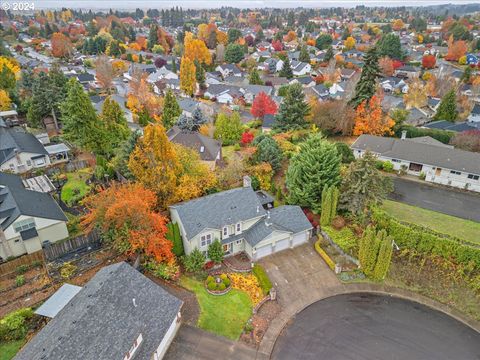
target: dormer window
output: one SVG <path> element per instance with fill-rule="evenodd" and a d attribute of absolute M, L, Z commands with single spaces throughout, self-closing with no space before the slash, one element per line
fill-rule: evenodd
<path fill-rule="evenodd" d="M 241 224 L 240 222 L 236 224 L 236 233 L 240 233 L 241 231 Z"/>
<path fill-rule="evenodd" d="M 228 226 L 224 226 L 223 231 L 223 236 L 226 237 L 228 236 Z"/>
<path fill-rule="evenodd" d="M 201 146 L 200 149 L 200 153 L 203 153 L 205 149 L 204 146 Z"/>

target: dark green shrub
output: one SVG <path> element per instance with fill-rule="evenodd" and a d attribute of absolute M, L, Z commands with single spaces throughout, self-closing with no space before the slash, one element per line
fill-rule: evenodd
<path fill-rule="evenodd" d="M 407 131 L 407 137 L 412 138 L 425 136 L 429 136 L 445 144 L 449 143 L 451 138 L 454 136 L 455 132 L 437 129 L 419 128 L 413 126 L 407 125 L 401 125 L 395 132 L 395 136 L 401 137 L 402 131 Z"/>
<path fill-rule="evenodd" d="M 16 273 L 20 275 L 26 273 L 28 271 L 29 267 L 29 266 L 24 264 L 22 265 L 17 266 L 16 270 L 15 268 Z"/>
<path fill-rule="evenodd" d="M 197 248 L 195 248 L 190 254 L 182 257 L 182 261 L 187 271 L 195 273 L 201 271 L 205 263 L 206 258 L 204 254 Z"/>
<path fill-rule="evenodd" d="M 334 144 L 337 149 L 337 152 L 341 155 L 342 159 L 342 163 L 347 164 L 348 164 L 354 161 L 355 159 L 353 152 L 350 147 L 346 144 L 342 142 L 338 142 Z"/>
<path fill-rule="evenodd" d="M 257 264 L 255 264 L 252 270 L 253 274 L 255 275 L 262 290 L 265 296 L 266 295 L 267 295 L 272 287 L 272 284 L 265 271 L 263 267 Z"/>
<path fill-rule="evenodd" d="M 230 279 L 227 278 L 223 280 L 223 282 L 227 288 L 229 287 L 231 283 Z"/>
<path fill-rule="evenodd" d="M 437 233 L 427 228 L 418 225 L 401 223 L 379 209 L 375 209 L 372 214 L 372 220 L 374 220 L 378 227 L 385 229 L 394 239 L 396 243 L 400 248 L 404 247 L 416 250 L 421 253 L 426 253 L 440 256 L 446 259 L 452 260 L 453 262 L 467 266 L 473 265 L 475 269 L 480 269 L 480 248 L 471 245 L 458 239 L 442 234 Z"/>
<path fill-rule="evenodd" d="M 383 161 L 379 160 L 376 160 L 375 162 L 375 166 L 377 170 L 383 170 Z"/>
<path fill-rule="evenodd" d="M 173 244 L 172 252 L 178 257 L 180 257 L 184 255 L 184 250 L 183 245 L 178 224 L 174 223 L 168 223 L 167 225 L 167 229 L 166 238 L 172 242 Z"/>

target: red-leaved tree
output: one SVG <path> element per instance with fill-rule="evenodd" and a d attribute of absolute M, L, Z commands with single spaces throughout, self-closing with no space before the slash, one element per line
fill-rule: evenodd
<path fill-rule="evenodd" d="M 277 51 L 282 51 L 283 49 L 283 45 L 281 41 L 279 40 L 273 40 L 271 44 L 274 50 Z"/>
<path fill-rule="evenodd" d="M 422 66 L 426 69 L 432 69 L 435 67 L 436 61 L 436 57 L 433 55 L 424 55 L 422 59 Z"/>
<path fill-rule="evenodd" d="M 248 131 L 247 131 L 243 133 L 241 139 L 241 143 L 242 145 L 246 145 L 250 144 L 253 140 L 254 138 L 254 134 Z"/>
<path fill-rule="evenodd" d="M 251 110 L 251 114 L 257 118 L 262 118 L 266 115 L 272 115 L 276 114 L 277 110 L 277 106 L 275 102 L 264 92 L 260 92 L 255 98 L 253 102 Z"/>

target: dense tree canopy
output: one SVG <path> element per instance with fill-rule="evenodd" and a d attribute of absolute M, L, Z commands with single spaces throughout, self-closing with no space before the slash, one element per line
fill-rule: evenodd
<path fill-rule="evenodd" d="M 304 128 L 307 124 L 305 118 L 309 111 L 309 107 L 305 100 L 305 96 L 301 84 L 293 84 L 287 88 L 286 94 L 280 107 L 279 113 L 276 116 L 275 128 L 283 131 L 293 129 Z"/>

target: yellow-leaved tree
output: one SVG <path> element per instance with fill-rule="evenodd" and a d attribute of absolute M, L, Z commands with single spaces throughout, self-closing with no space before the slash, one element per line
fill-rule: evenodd
<path fill-rule="evenodd" d="M 8 93 L 4 89 L 0 90 L 0 110 L 3 111 L 10 110 L 11 106 L 11 100 Z"/>
<path fill-rule="evenodd" d="M 190 96 L 194 94 L 196 86 L 196 68 L 194 64 L 193 60 L 185 56 L 183 56 L 181 60 L 180 73 L 180 89 Z"/>

